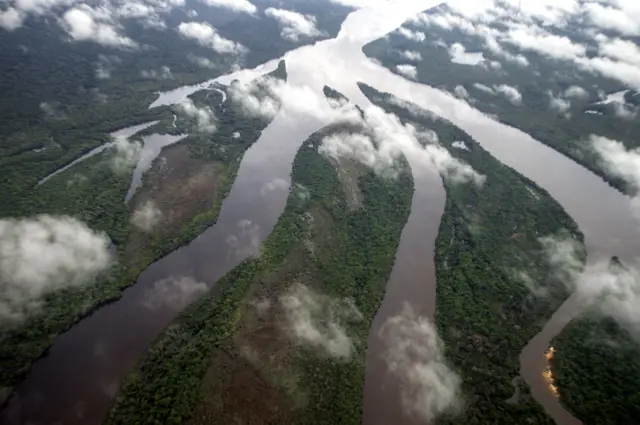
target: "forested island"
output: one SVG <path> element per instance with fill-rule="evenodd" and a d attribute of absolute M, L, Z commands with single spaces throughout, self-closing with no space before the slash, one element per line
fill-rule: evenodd
<path fill-rule="evenodd" d="M 513 379 L 519 375 L 519 355 L 526 344 L 540 329 L 569 294 L 562 280 L 556 276 L 540 241 L 540 236 L 565 234 L 581 242 L 582 236 L 576 224 L 546 191 L 491 156 L 468 135 L 452 124 L 427 111 L 421 111 L 414 106 L 410 110 L 374 88 L 361 84 L 361 89 L 375 103 L 405 121 L 436 132 L 440 144 L 455 157 L 467 163 L 487 178 L 483 185 L 465 184 L 444 180 L 447 196 L 445 209 L 440 228 L 435 255 L 437 277 L 436 324 L 439 334 L 444 341 L 447 358 L 462 378 L 465 405 L 459 415 L 437 421 L 444 424 L 502 424 L 527 423 L 550 424 L 554 423 L 530 395 L 525 384 L 520 382 L 519 398 L 514 399 Z"/>
<path fill-rule="evenodd" d="M 389 180 L 348 159 L 335 161 L 317 151 L 324 137 L 339 132 L 359 130 L 337 123 L 316 133 L 300 148 L 293 165 L 291 190 L 286 208 L 275 229 L 260 249 L 260 258 L 249 260 L 217 283 L 216 289 L 189 308 L 154 343 L 138 369 L 130 375 L 109 416 L 108 424 L 155 421 L 165 423 L 228 423 L 257 421 L 267 423 L 338 423 L 361 424 L 365 344 L 373 317 L 383 297 L 402 229 L 408 216 L 412 197 L 412 179 L 406 168 L 396 179 Z M 353 189 L 359 193 L 357 202 L 349 202 L 347 196 Z"/>

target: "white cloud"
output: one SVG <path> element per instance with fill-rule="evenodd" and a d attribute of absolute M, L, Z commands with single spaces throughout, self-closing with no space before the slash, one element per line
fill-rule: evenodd
<path fill-rule="evenodd" d="M 0 219 L 0 321 L 18 321 L 38 307 L 44 295 L 57 289 L 88 284 L 98 273 L 107 268 L 111 261 L 108 238 L 103 234 L 94 232 L 85 224 L 71 217 L 63 216 L 57 217 L 44 215 L 31 219 Z"/>
<path fill-rule="evenodd" d="M 303 15 L 299 13 L 283 9 L 277 9 L 271 7 L 265 10 L 265 15 L 276 20 L 282 28 L 281 36 L 286 39 L 294 41 L 298 41 L 302 37 L 316 37 L 324 35 L 323 33 L 317 29 L 315 17 L 308 15 Z"/>
<path fill-rule="evenodd" d="M 415 51 L 402 51 L 402 56 L 409 60 L 416 62 L 422 61 L 422 57 L 420 53 Z"/>
<path fill-rule="evenodd" d="M 143 78 L 154 79 L 174 79 L 173 75 L 169 67 L 163 65 L 159 71 L 155 70 L 143 70 L 139 73 Z"/>
<path fill-rule="evenodd" d="M 481 83 L 475 83 L 474 82 L 473 87 L 481 91 L 491 94 L 495 94 L 494 90 L 492 88 L 485 85 Z"/>
<path fill-rule="evenodd" d="M 178 26 L 178 30 L 182 36 L 195 40 L 202 46 L 210 48 L 215 51 L 222 54 L 241 54 L 246 52 L 246 48 L 240 44 L 225 38 L 219 35 L 215 28 L 205 22 L 183 22 Z"/>
<path fill-rule="evenodd" d="M 455 412 L 461 405 L 461 378 L 448 367 L 443 351 L 443 344 L 438 336 L 432 323 L 426 318 L 417 315 L 409 305 L 405 304 L 403 309 L 398 315 L 388 318 L 381 328 L 379 334 L 385 343 L 385 350 L 383 356 L 389 371 L 401 381 L 400 389 L 402 405 L 407 414 L 414 415 L 429 423 L 433 421 L 440 414 Z"/>
<path fill-rule="evenodd" d="M 624 267 L 610 267 L 609 261 L 591 261 L 583 268 L 577 254 L 582 249 L 575 240 L 557 237 L 546 237 L 540 239 L 550 264 L 557 276 L 561 278 L 570 290 L 575 291 L 587 302 L 592 304 L 602 314 L 612 318 L 631 331 L 636 338 L 640 338 L 640 273 L 634 264 L 624 264 Z"/>
<path fill-rule="evenodd" d="M 554 93 L 549 92 L 550 97 L 551 97 L 549 105 L 551 109 L 556 111 L 560 113 L 566 113 L 570 109 L 571 105 L 570 101 L 561 97 L 557 97 L 552 94 Z"/>
<path fill-rule="evenodd" d="M 564 96 L 567 97 L 581 99 L 585 99 L 589 97 L 589 95 L 587 91 L 581 87 L 579 86 L 573 85 L 566 89 L 565 93 L 564 91 Z"/>
<path fill-rule="evenodd" d="M 600 43 L 599 50 L 601 54 L 616 60 L 629 63 L 633 65 L 640 66 L 640 49 L 637 44 L 629 40 L 613 39 L 605 39 Z"/>
<path fill-rule="evenodd" d="M 191 54 L 190 53 L 187 57 L 190 61 L 204 68 L 214 69 L 216 66 L 214 62 L 207 58 Z"/>
<path fill-rule="evenodd" d="M 147 201 L 133 212 L 131 219 L 132 224 L 139 229 L 146 232 L 150 232 L 161 221 L 163 216 L 162 212 L 153 201 Z"/>
<path fill-rule="evenodd" d="M 115 154 L 111 162 L 112 167 L 115 172 L 126 172 L 138 162 L 142 148 L 142 143 L 138 141 L 130 141 L 126 138 L 122 137 L 117 137 L 114 144 L 115 150 Z"/>
<path fill-rule="evenodd" d="M 627 35 L 640 35 L 640 12 L 635 16 L 629 13 L 632 9 L 622 10 L 608 5 L 604 5 L 597 3 L 588 3 L 584 6 L 588 17 L 592 23 L 601 28 L 612 30 Z"/>
<path fill-rule="evenodd" d="M 208 133 L 212 133 L 217 130 L 216 123 L 216 118 L 214 112 L 208 107 L 198 108 L 189 98 L 188 100 L 178 105 L 179 111 L 196 121 L 198 131 Z"/>
<path fill-rule="evenodd" d="M 522 104 L 522 96 L 520 92 L 514 87 L 504 84 L 500 85 L 494 85 L 493 88 L 496 92 L 503 94 L 512 104 L 517 105 Z"/>
<path fill-rule="evenodd" d="M 403 125 L 396 115 L 389 114 L 375 106 L 370 106 L 365 111 L 365 116 L 361 124 L 363 128 L 363 133 L 343 133 L 331 135 L 324 138 L 320 147 L 320 152 L 334 158 L 348 157 L 372 168 L 382 175 L 394 175 L 399 159 L 403 156 L 408 157 L 413 166 L 436 169 L 446 178 L 452 182 L 459 183 L 472 182 L 477 185 L 483 185 L 485 178 L 477 173 L 472 167 L 452 157 L 449 152 L 437 143 L 437 135 L 430 130 L 421 132 L 411 125 Z M 421 115 L 427 113 L 419 109 Z"/>
<path fill-rule="evenodd" d="M 454 89 L 454 94 L 458 97 L 462 99 L 466 99 L 470 97 L 469 93 L 468 92 L 465 87 L 461 85 L 457 85 Z"/>
<path fill-rule="evenodd" d="M 459 64 L 468 65 L 477 65 L 485 61 L 484 55 L 480 52 L 467 52 L 465 46 L 459 43 L 453 43 L 449 49 L 449 53 L 451 62 Z"/>
<path fill-rule="evenodd" d="M 116 25 L 112 19 L 111 12 L 105 8 L 99 8 L 95 9 L 85 5 L 81 5 L 65 12 L 62 18 L 62 26 L 72 39 L 76 41 L 92 41 L 105 46 L 122 47 L 135 47 L 136 43 L 125 35 L 120 34 Z"/>
<path fill-rule="evenodd" d="M 288 329 L 296 340 L 301 343 L 323 351 L 328 355 L 337 359 L 348 360 L 352 355 L 355 348 L 353 338 L 348 334 L 347 325 L 351 322 L 362 320 L 362 316 L 360 312 L 350 299 L 337 300 L 318 293 L 304 285 L 295 282 L 279 300 L 286 314 L 288 325 Z"/>
<path fill-rule="evenodd" d="M 6 29 L 4 30 L 12 31 L 22 26 L 24 21 L 25 17 L 24 13 L 12 7 L 11 7 L 4 11 L 0 11 L 0 27 Z"/>
<path fill-rule="evenodd" d="M 415 66 L 407 64 L 401 64 L 396 66 L 396 68 L 397 72 L 408 78 L 415 80 L 417 79 L 417 69 Z"/>
<path fill-rule="evenodd" d="M 398 34 L 410 40 L 418 42 L 422 42 L 426 40 L 426 37 L 424 33 L 420 32 L 412 31 L 406 28 L 402 27 L 401 26 L 398 30 Z"/>
<path fill-rule="evenodd" d="M 254 14 L 257 12 L 257 8 L 252 3 L 247 0 L 200 0 L 205 4 L 209 6 L 216 7 L 225 8 L 237 12 L 245 13 L 250 14 Z"/>
<path fill-rule="evenodd" d="M 596 153 L 598 153 L 607 172 L 614 176 L 620 177 L 630 184 L 636 191 L 640 191 L 640 149 L 635 149 L 627 150 L 623 143 L 618 141 L 595 135 L 590 135 L 590 142 Z"/>
<path fill-rule="evenodd" d="M 533 51 L 552 58 L 559 59 L 571 60 L 577 57 L 585 56 L 586 48 L 582 45 L 573 42 L 567 37 L 554 35 L 537 26 L 518 24 L 513 24 L 511 29 L 505 34 L 504 40 L 525 50 Z"/>

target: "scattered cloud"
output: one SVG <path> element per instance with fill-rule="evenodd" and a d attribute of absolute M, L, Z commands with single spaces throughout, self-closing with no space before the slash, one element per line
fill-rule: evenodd
<path fill-rule="evenodd" d="M 280 302 L 286 314 L 287 322 L 287 327 L 296 341 L 313 348 L 322 350 L 326 354 L 337 359 L 348 360 L 355 350 L 353 338 L 348 334 L 347 324 L 363 319 L 361 314 L 351 299 L 335 299 L 316 292 L 307 286 L 295 282 L 284 295 L 280 298 Z"/>
<path fill-rule="evenodd" d="M 491 94 L 495 94 L 494 90 L 492 88 L 485 85 L 481 83 L 475 83 L 474 82 L 473 87 L 481 91 Z"/>
<path fill-rule="evenodd" d="M 219 35 L 215 28 L 205 22 L 182 22 L 178 27 L 178 31 L 183 37 L 195 40 L 202 46 L 210 48 L 218 53 L 225 54 L 232 54 L 239 55 L 246 52 L 246 48 L 240 44 L 225 38 Z"/>
<path fill-rule="evenodd" d="M 424 33 L 410 30 L 406 28 L 402 27 L 401 26 L 398 30 L 398 34 L 410 40 L 418 42 L 422 42 L 426 40 L 426 37 Z"/>
<path fill-rule="evenodd" d="M 152 79 L 174 79 L 173 75 L 169 67 L 163 65 L 159 71 L 155 70 L 143 70 L 139 73 L 143 78 Z"/>
<path fill-rule="evenodd" d="M 132 224 L 139 229 L 145 232 L 149 232 L 153 230 L 155 226 L 161 222 L 163 216 L 162 212 L 153 201 L 147 201 L 133 212 L 131 219 Z"/>
<path fill-rule="evenodd" d="M 52 291 L 63 288 L 89 284 L 96 275 L 107 268 L 111 262 L 109 250 L 110 241 L 104 234 L 95 232 L 84 223 L 72 217 L 43 215 L 29 219 L 0 219 L 0 323 L 20 320 L 40 306 L 43 296 Z"/>
<path fill-rule="evenodd" d="M 401 64 L 396 66 L 396 71 L 406 77 L 414 80 L 417 79 L 418 73 L 417 69 L 415 66 L 407 64 Z"/>
<path fill-rule="evenodd" d="M 216 123 L 216 118 L 212 109 L 208 107 L 204 107 L 200 108 L 195 105 L 192 100 L 188 99 L 188 100 L 178 105 L 178 110 L 182 113 L 196 121 L 197 129 L 198 131 L 206 133 L 212 133 L 217 130 Z"/>
<path fill-rule="evenodd" d="M 451 62 L 459 64 L 468 65 L 477 65 L 481 63 L 485 60 L 483 53 L 479 52 L 467 52 L 465 46 L 459 43 L 453 43 L 449 49 L 449 53 Z"/>
<path fill-rule="evenodd" d="M 205 4 L 209 6 L 223 8 L 231 10 L 235 12 L 246 13 L 252 15 L 256 14 L 257 8 L 252 3 L 247 0 L 200 0 Z"/>
<path fill-rule="evenodd" d="M 402 405 L 408 415 L 417 416 L 430 424 L 440 414 L 455 412 L 460 407 L 461 393 L 460 389 L 461 381 L 460 377 L 448 367 L 444 354 L 443 344 L 437 334 L 434 326 L 427 318 L 417 315 L 409 304 L 405 304 L 403 310 L 397 315 L 389 318 L 380 329 L 379 336 L 384 342 L 386 347 L 383 356 L 389 371 L 403 383 L 400 389 Z"/>
<path fill-rule="evenodd" d="M 454 94 L 458 97 L 464 99 L 466 99 L 470 97 L 469 93 L 468 92 L 465 87 L 461 85 L 457 85 L 454 89 Z"/>
<path fill-rule="evenodd" d="M 402 56 L 409 60 L 416 62 L 422 61 L 422 57 L 420 53 L 416 51 L 411 51 L 407 50 L 402 52 Z"/>
<path fill-rule="evenodd" d="M 72 39 L 76 41 L 92 41 L 105 46 L 131 48 L 136 47 L 136 43 L 125 35 L 121 34 L 116 22 L 114 21 L 110 10 L 102 7 L 94 8 L 82 4 L 65 12 L 62 18 L 62 26 Z"/>
<path fill-rule="evenodd" d="M 208 58 L 191 54 L 190 53 L 187 57 L 189 61 L 193 62 L 195 64 L 204 68 L 212 69 L 216 68 L 216 64 Z"/>
<path fill-rule="evenodd" d="M 516 105 L 520 105 L 522 102 L 522 96 L 520 92 L 514 87 L 504 84 L 500 85 L 494 85 L 493 88 L 495 92 L 500 93 L 506 97 L 512 104 Z"/>
<path fill-rule="evenodd" d="M 550 97 L 550 101 L 549 106 L 551 109 L 556 111 L 562 114 L 566 113 L 571 107 L 571 103 L 569 100 L 565 99 L 560 96 L 557 97 L 552 94 L 554 93 L 549 92 Z"/>
<path fill-rule="evenodd" d="M 316 18 L 310 15 L 303 15 L 299 13 L 283 9 L 277 9 L 271 7 L 265 10 L 265 15 L 274 19 L 278 22 L 282 29 L 281 36 L 285 39 L 296 41 L 303 37 L 318 37 L 324 35 L 316 26 Z"/>
<path fill-rule="evenodd" d="M 601 158 L 601 162 L 607 172 L 611 175 L 624 179 L 636 191 L 640 191 L 640 149 L 627 149 L 623 143 L 618 141 L 595 135 L 590 135 L 590 141 L 591 145 L 595 151 Z"/>
<path fill-rule="evenodd" d="M 599 312 L 603 315 L 614 319 L 624 327 L 631 331 L 636 338 L 640 337 L 640 274 L 634 264 L 625 264 L 621 267 L 611 267 L 609 260 L 589 261 L 585 267 L 579 259 L 583 247 L 570 237 L 542 237 L 540 241 L 545 251 L 549 262 L 557 276 L 561 278 L 569 289 L 576 292 Z"/>
<path fill-rule="evenodd" d="M 565 90 L 564 95 L 566 97 L 580 99 L 585 99 L 589 97 L 589 93 L 584 89 L 579 86 L 573 85 L 571 86 Z"/>
<path fill-rule="evenodd" d="M 114 142 L 115 154 L 112 159 L 111 164 L 114 171 L 119 173 L 122 172 L 126 172 L 137 163 L 143 148 L 142 143 L 138 141 L 130 141 L 124 137 L 116 137 Z"/>
<path fill-rule="evenodd" d="M 12 31 L 17 29 L 21 27 L 25 19 L 25 15 L 18 10 L 12 7 L 11 7 L 4 11 L 0 11 L 0 27 L 8 31 Z"/>
<path fill-rule="evenodd" d="M 63 110 L 62 104 L 59 102 L 41 102 L 39 106 L 44 115 L 45 119 L 49 121 L 54 121 L 63 120 L 67 118 L 67 114 Z"/>

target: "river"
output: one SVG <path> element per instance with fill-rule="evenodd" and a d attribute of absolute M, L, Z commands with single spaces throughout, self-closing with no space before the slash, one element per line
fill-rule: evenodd
<path fill-rule="evenodd" d="M 284 102 L 283 108 L 242 159 L 237 178 L 223 206 L 217 223 L 191 243 L 155 263 L 142 273 L 135 285 L 125 291 L 121 299 L 98 310 L 55 339 L 49 354 L 36 362 L 2 414 L 2 424 L 98 424 L 104 418 L 122 381 L 140 359 L 151 342 L 191 299 L 187 297 L 177 304 L 156 304 L 149 309 L 148 298 L 163 287 L 162 282 L 187 276 L 211 285 L 244 259 L 256 253 L 259 245 L 272 230 L 286 203 L 289 188 L 278 184 L 279 190 L 265 191 L 265 186 L 277 179 L 288 182 L 292 161 L 301 142 L 328 122 L 317 115 Z M 440 114 L 466 131 L 498 159 L 546 189 L 576 221 L 585 235 L 590 260 L 617 255 L 624 261 L 632 261 L 640 249 L 640 237 L 629 207 L 629 199 L 607 185 L 592 173 L 520 131 L 496 122 L 463 102 L 434 88 L 408 81 L 366 58 L 361 49 L 363 45 L 390 32 L 411 16 L 440 2 L 432 0 L 414 1 L 408 6 L 386 5 L 376 9 L 361 9 L 348 15 L 337 38 L 294 50 L 285 55 L 290 85 L 307 88 L 322 97 L 322 88 L 326 83 L 362 106 L 367 103 L 355 84 L 360 81 Z M 385 374 L 378 357 L 382 342 L 376 339 L 379 325 L 398 311 L 405 300 L 413 301 L 415 311 L 432 318 L 435 306 L 435 276 L 433 264 L 433 248 L 444 203 L 442 184 L 435 173 L 420 169 L 410 160 L 416 183 L 412 212 L 403 232 L 386 298 L 376 317 L 370 336 L 364 399 L 365 424 L 412 423 L 402 412 L 396 383 Z M 545 397 L 547 386 L 537 380 L 543 372 L 544 353 L 551 339 L 581 308 L 575 297 L 563 305 L 542 333 L 533 339 L 522 355 L 522 374 L 536 398 L 560 425 L 573 425 L 572 419 L 555 398 Z M 247 71 L 161 94 L 151 107 L 178 102 L 197 90 L 210 87 L 213 81 L 226 85 L 235 78 L 248 79 L 275 68 L 276 60 L 255 71 Z"/>

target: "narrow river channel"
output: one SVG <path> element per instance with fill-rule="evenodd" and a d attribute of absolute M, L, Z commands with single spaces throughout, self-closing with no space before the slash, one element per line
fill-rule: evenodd
<path fill-rule="evenodd" d="M 283 210 L 288 193 L 287 188 L 266 193 L 264 186 L 278 178 L 288 182 L 293 158 L 301 143 L 311 134 L 326 124 L 316 116 L 285 105 L 242 160 L 237 178 L 223 206 L 217 223 L 191 243 L 155 263 L 143 272 L 134 286 L 125 291 L 121 299 L 98 310 L 55 339 L 49 354 L 35 363 L 0 418 L 1 424 L 98 424 L 103 420 L 123 380 L 141 358 L 149 344 L 176 316 L 189 300 L 180 304 L 148 306 L 148 300 L 161 282 L 186 276 L 211 285 L 244 259 L 256 253 L 259 245 L 271 231 Z M 308 87 L 322 97 L 322 87 L 326 84 L 345 94 L 356 103 L 366 104 L 355 83 L 360 81 L 442 115 L 466 131 L 498 159 L 546 189 L 576 221 L 585 235 L 590 259 L 617 255 L 625 261 L 633 261 L 640 250 L 638 227 L 630 212 L 629 199 L 607 185 L 592 173 L 520 131 L 496 122 L 458 99 L 431 87 L 411 82 L 372 62 L 362 52 L 363 45 L 386 34 L 417 13 L 440 2 L 433 0 L 422 0 L 401 8 L 389 6 L 378 9 L 360 9 L 347 17 L 337 38 L 297 49 L 285 55 L 291 85 Z M 377 328 L 390 315 L 396 314 L 405 300 L 414 300 L 416 311 L 433 319 L 435 304 L 435 274 L 433 268 L 433 248 L 444 203 L 442 181 L 430 170 L 421 170 L 411 163 L 416 183 L 412 212 L 403 234 L 385 301 L 375 320 L 369 341 L 364 406 L 365 425 L 413 423 L 402 412 L 396 383 L 388 381 L 379 359 L 382 342 L 375 338 Z M 522 374 L 536 398 L 560 425 L 579 424 L 561 407 L 557 399 L 544 396 L 548 390 L 540 378 L 544 367 L 544 353 L 550 341 L 582 307 L 573 299 L 565 303 L 543 332 L 531 342 L 522 355 Z M 161 94 L 152 106 L 181 102 L 190 94 L 213 85 L 211 81 Z M 254 72 L 244 71 L 215 81 L 225 85 L 238 76 L 245 80 L 274 68 L 278 61 L 273 61 Z"/>

